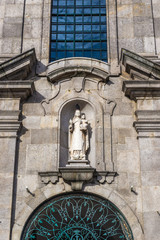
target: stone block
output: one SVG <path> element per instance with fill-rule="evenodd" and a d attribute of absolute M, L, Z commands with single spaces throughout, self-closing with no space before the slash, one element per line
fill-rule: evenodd
<path fill-rule="evenodd" d="M 144 45 L 143 38 L 139 37 L 138 38 L 134 38 L 134 48 L 136 52 L 140 53 L 144 52 Z"/>
<path fill-rule="evenodd" d="M 50 171 L 55 171 L 55 167 L 57 163 L 57 158 L 55 158 L 55 155 L 57 155 L 57 144 L 31 144 L 27 146 L 26 153 L 26 171 L 29 173 L 41 172 Z"/>
<path fill-rule="evenodd" d="M 0 4 L 1 8 L 0 6 L 1 11 L 0 18 L 1 19 L 3 20 L 5 13 L 5 5 L 1 5 L 2 3 L 0 3 Z M 1 1 L 3 2 L 3 0 Z"/>
<path fill-rule="evenodd" d="M 157 50 L 157 54 L 160 54 L 160 37 L 158 38 L 156 38 L 156 42 Z"/>
<path fill-rule="evenodd" d="M 5 13 L 5 17 L 22 17 L 23 15 L 23 3 L 19 4 L 7 4 L 6 6 Z"/>
<path fill-rule="evenodd" d="M 131 115 L 133 111 L 132 102 L 126 103 L 127 102 L 122 102 L 121 99 L 116 99 L 117 105 L 114 111 L 114 115 Z"/>
<path fill-rule="evenodd" d="M 120 116 L 113 116 L 113 128 L 126 128 L 127 125 L 128 128 L 132 128 L 134 119 L 133 118 L 132 116 L 128 116 L 124 115 L 124 116 L 122 115 L 118 115 Z"/>
<path fill-rule="evenodd" d="M 41 48 L 41 41 L 40 37 L 39 39 L 35 38 L 37 39 L 34 39 L 30 38 L 32 39 L 24 38 L 23 47 L 23 52 L 28 50 L 32 48 L 35 48 L 36 54 L 36 55 L 39 59 Z"/>
<path fill-rule="evenodd" d="M 42 144 L 57 143 L 57 129 L 32 129 L 31 132 L 31 144 Z"/>
<path fill-rule="evenodd" d="M 123 5 L 119 5 L 118 10 L 117 8 L 118 13 L 118 17 L 121 18 L 131 18 L 132 14 L 133 16 L 133 12 L 132 5 L 130 4 L 126 4 L 124 3 Z"/>
<path fill-rule="evenodd" d="M 13 40 L 9 38 L 5 38 L 7 39 L 3 39 L 2 42 L 1 53 L 4 54 L 12 54 L 12 44 Z"/>
<path fill-rule="evenodd" d="M 33 103 L 27 103 L 23 104 L 23 109 L 22 113 L 25 117 L 32 116 L 43 116 L 44 114 L 43 108 L 42 108 L 41 104 Z"/>
<path fill-rule="evenodd" d="M 22 122 L 23 126 L 27 129 L 40 129 L 41 117 L 39 116 L 27 116 Z"/>
<path fill-rule="evenodd" d="M 139 38 L 140 37 L 153 37 L 153 20 L 148 18 L 149 19 L 147 19 L 143 17 L 134 17 L 134 36 Z"/>
<path fill-rule="evenodd" d="M 152 211 L 150 212 L 144 213 L 144 226 L 145 240 L 156 240 L 160 239 L 160 227 L 159 229 L 160 223 L 160 217 L 157 212 Z"/>
<path fill-rule="evenodd" d="M 160 160 L 159 162 L 160 150 L 158 149 L 159 150 L 155 149 L 157 150 L 150 148 L 146 148 L 146 146 L 141 143 L 140 147 L 141 163 L 141 167 L 142 171 L 150 171 L 152 168 L 152 171 L 157 171 L 155 170 L 160 169 Z"/>
<path fill-rule="evenodd" d="M 159 29 L 160 23 L 160 16 L 159 18 L 155 18 L 154 20 L 155 28 L 155 33 L 156 37 L 160 37 L 160 27 Z"/>
<path fill-rule="evenodd" d="M 160 207 L 160 186 L 144 186 L 143 188 L 142 186 L 143 202 L 143 210 L 144 212 L 159 211 Z"/>
<path fill-rule="evenodd" d="M 118 129 L 118 143 L 123 144 L 125 143 L 125 138 L 127 137 L 131 137 L 133 132 L 133 130 L 131 129 L 125 128 L 123 129 Z"/>
<path fill-rule="evenodd" d="M 26 10 L 25 14 L 27 18 L 33 18 L 31 19 L 41 18 L 42 16 L 42 5 L 40 4 L 35 4 L 31 3 L 33 4 L 26 4 Z"/>
<path fill-rule="evenodd" d="M 160 181 L 160 171 L 156 170 L 158 171 L 153 171 L 149 170 L 151 171 L 142 171 L 141 175 L 142 183 L 143 186 L 158 186 Z"/>
<path fill-rule="evenodd" d="M 126 17 L 120 17 L 118 21 L 118 27 L 122 30 L 119 33 L 119 38 L 124 38 L 124 39 L 128 38 L 126 39 L 133 38 L 134 36 L 133 21 L 133 19 L 132 18 Z M 127 32 L 126 30 L 127 28 Z"/>
<path fill-rule="evenodd" d="M 139 151 L 135 150 L 136 151 L 128 151 L 122 150 L 124 151 L 120 150 L 122 151 L 117 151 L 117 171 L 120 172 L 130 172 L 134 173 L 132 172 L 138 173 L 140 172 L 139 163 Z"/>
<path fill-rule="evenodd" d="M 151 9 L 150 5 L 149 5 L 145 3 L 139 3 L 141 2 L 133 4 L 133 15 L 136 16 L 144 16 L 148 18 L 150 17 L 151 19 L 152 15 Z"/>
<path fill-rule="evenodd" d="M 144 37 L 144 48 L 145 52 L 150 53 L 154 53 L 155 49 L 154 37 Z"/>
<path fill-rule="evenodd" d="M 1 153 L 4 153 L 0 155 L 0 166 L 1 166 L 0 171 L 1 173 L 5 172 L 3 173 L 13 173 L 14 169 L 15 152 L 15 148 L 16 140 L 15 138 L 0 138 L 0 149 Z"/>
<path fill-rule="evenodd" d="M 12 44 L 12 53 L 17 55 L 18 54 L 20 53 L 21 43 L 21 39 L 17 37 L 18 38 L 14 38 Z"/>

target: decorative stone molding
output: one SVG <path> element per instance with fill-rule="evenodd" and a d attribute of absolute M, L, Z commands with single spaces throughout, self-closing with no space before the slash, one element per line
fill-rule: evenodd
<path fill-rule="evenodd" d="M 117 175 L 118 175 L 117 172 L 101 171 L 97 171 L 93 168 L 89 166 L 81 167 L 83 166 L 76 167 L 76 165 L 74 166 L 70 166 L 59 168 L 59 171 L 47 172 L 39 172 L 39 175 L 41 179 L 41 182 L 47 185 L 47 184 L 51 182 L 53 184 L 57 183 L 58 182 L 60 177 L 62 177 L 64 180 L 65 181 L 71 184 L 72 191 L 73 190 L 82 190 L 84 184 L 88 182 L 92 182 L 93 179 L 95 179 L 101 184 L 105 183 L 106 182 L 109 184 L 111 184 L 114 180 Z"/>
<path fill-rule="evenodd" d="M 145 58 L 137 54 L 132 52 L 125 49 L 122 49 L 121 55 L 122 63 L 123 67 L 124 65 L 124 71 L 129 74 L 132 79 L 141 79 L 145 80 L 154 79 L 160 79 L 160 65 L 157 64 L 148 59 Z"/>
<path fill-rule="evenodd" d="M 56 61 L 49 64 L 47 70 L 47 76 L 49 81 L 53 83 L 57 82 L 58 80 L 63 78 L 65 76 L 71 77 L 75 77 L 78 73 L 86 73 L 94 75 L 102 79 L 106 82 L 107 81 L 109 76 L 110 68 L 108 64 L 99 60 L 96 60 L 88 58 L 80 58 L 76 57 L 78 58 L 69 58 L 61 60 Z"/>
<path fill-rule="evenodd" d="M 124 80 L 122 89 L 125 94 L 125 96 L 129 97 L 131 100 L 135 100 L 135 101 L 141 98 L 152 97 L 160 97 L 160 82 L 155 80 L 145 81 L 131 80 L 129 81 L 125 81 Z"/>
<path fill-rule="evenodd" d="M 138 134 L 138 137 L 160 137 L 160 111 L 149 110 L 145 111 L 146 110 L 140 111 L 136 111 L 137 121 L 133 122 L 135 123 L 133 124 Z"/>
<path fill-rule="evenodd" d="M 3 98 L 21 98 L 23 100 L 27 98 L 31 95 L 33 94 L 34 89 L 34 85 L 33 81 L 18 81 L 12 80 L 14 81 L 4 81 L 0 82 L 0 97 Z"/>
<path fill-rule="evenodd" d="M 0 111 L 0 138 L 9 137 L 17 137 L 17 133 L 20 127 L 21 123 L 21 121 L 18 121 L 19 117 L 20 111 Z"/>
<path fill-rule="evenodd" d="M 100 173 L 100 171 L 96 173 L 97 177 L 96 175 L 97 179 L 97 181 L 101 183 L 103 183 L 108 182 L 106 183 L 111 184 L 114 180 L 117 175 L 118 175 L 117 172 L 102 171 Z"/>
<path fill-rule="evenodd" d="M 62 175 L 62 178 L 66 181 L 71 183 L 71 186 L 72 190 L 82 190 L 82 189 L 84 182 L 88 182 L 88 181 L 92 180 L 93 176 L 93 174 L 95 170 L 94 168 L 88 167 L 86 165 L 85 169 L 84 167 L 76 167 L 70 166 L 72 167 L 60 168 L 59 170 Z"/>
<path fill-rule="evenodd" d="M 41 176 L 41 180 L 44 184 L 48 184 L 50 181 L 53 185 L 54 184 L 58 181 L 59 177 L 59 172 L 39 172 L 40 178 Z"/>
<path fill-rule="evenodd" d="M 14 79 L 18 80 L 25 79 L 33 72 L 31 71 L 35 71 L 34 67 L 36 62 L 35 48 L 30 50 L 25 52 L 5 62 L 1 64 L 0 65 L 0 80 L 10 80 Z"/>

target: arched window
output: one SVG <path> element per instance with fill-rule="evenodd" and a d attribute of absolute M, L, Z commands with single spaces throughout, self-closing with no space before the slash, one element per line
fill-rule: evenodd
<path fill-rule="evenodd" d="M 107 62 L 107 37 L 106 14 L 106 0 L 52 0 L 52 8 L 51 25 L 50 48 L 50 62 L 58 59 L 70 57 L 84 57 L 95 58 Z"/>
<path fill-rule="evenodd" d="M 123 240 L 133 240 L 132 232 L 125 218 L 122 214 L 111 202 L 96 195 L 89 194 L 85 193 L 66 193 L 68 194 L 59 195 L 44 203 L 35 210 L 33 214 L 28 221 L 26 225 L 22 234 L 21 240 L 50 240 L 48 239 L 57 240 Z"/>

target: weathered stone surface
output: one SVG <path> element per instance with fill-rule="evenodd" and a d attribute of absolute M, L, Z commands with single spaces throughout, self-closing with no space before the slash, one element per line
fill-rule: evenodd
<path fill-rule="evenodd" d="M 101 171 L 101 178 L 98 182 L 95 176 L 92 181 L 84 186 L 85 191 L 98 194 L 110 200 L 120 209 L 127 219 L 131 227 L 135 240 L 160 239 L 159 221 L 160 197 L 159 191 L 160 171 L 159 157 L 160 153 L 159 147 L 160 141 L 159 120 L 160 93 L 159 89 L 160 70 L 157 57 L 156 61 L 152 62 L 151 55 L 160 54 L 160 36 L 159 25 L 160 19 L 159 0 L 153 0 L 151 5 L 151 0 L 107 0 L 107 18 L 108 64 L 91 59 L 64 59 L 48 65 L 49 55 L 51 0 L 31 0 L 23 1 L 19 0 L 0 0 L 0 62 L 4 62 L 0 67 L 0 110 L 0 167 L 1 194 L 0 201 L 0 235 L 2 239 L 9 240 L 10 224 L 11 205 L 13 208 L 13 216 L 15 211 L 15 222 L 12 236 L 12 240 L 20 239 L 23 226 L 34 209 L 45 200 L 57 194 L 71 191 L 71 186 L 58 175 L 54 184 L 46 182 L 41 183 L 41 178 L 38 172 L 46 173 L 53 171 L 58 172 L 59 166 L 65 167 L 68 159 L 67 132 L 63 130 L 68 127 L 68 114 L 77 101 L 86 113 L 87 112 L 90 125 L 90 144 L 91 148 L 88 155 L 91 165 Z M 107 171 L 117 172 L 118 176 L 114 178 L 112 184 L 105 183 Z M 16 138 L 21 119 L 23 125 L 18 134 L 17 149 L 16 149 Z M 123 50 L 122 55 L 122 64 L 120 64 L 120 52 L 122 47 L 134 52 Z M 61 112 L 65 104 L 69 104 L 63 114 L 63 121 L 61 121 Z M 150 54 L 150 58 L 140 57 L 137 53 Z M 26 80 L 35 81 L 35 92 L 33 87 Z M 16 202 L 12 202 L 12 192 L 16 193 Z M 13 177 L 17 183 L 16 188 L 12 190 L 13 182 Z M 25 54 L 16 56 L 25 50 L 29 52 L 29 56 Z M 33 46 L 37 55 L 37 63 L 33 50 L 29 51 Z M 23 115 L 18 120 L 20 107 Z M 23 102 L 20 106 L 20 99 L 23 95 Z M 33 195 L 26 191 L 27 186 Z M 136 193 L 130 190 L 132 186 Z M 32 97 L 25 99 L 33 93 Z M 9 59 L 15 55 L 15 59 Z M 13 165 L 16 160 L 17 165 Z"/>

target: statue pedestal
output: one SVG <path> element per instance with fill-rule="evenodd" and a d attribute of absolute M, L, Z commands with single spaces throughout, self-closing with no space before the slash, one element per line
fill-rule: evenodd
<path fill-rule="evenodd" d="M 75 167 L 80 167 L 78 166 L 82 167 L 84 166 L 85 167 L 90 167 L 89 162 L 88 160 L 68 160 L 68 165 L 67 163 L 66 167 L 70 167 L 74 166 Z"/>
<path fill-rule="evenodd" d="M 59 170 L 61 174 L 63 179 L 66 181 L 71 183 L 72 190 L 82 190 L 83 184 L 84 182 L 88 182 L 88 181 L 92 180 L 93 176 L 93 174 L 95 170 L 94 168 L 90 167 L 89 163 L 87 167 L 87 165 L 78 165 L 74 166 L 68 165 L 67 166 L 63 168 L 59 168 Z"/>

